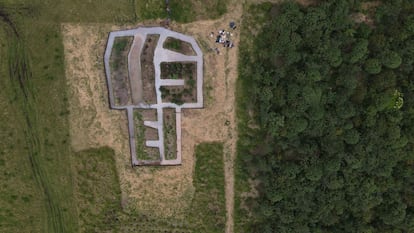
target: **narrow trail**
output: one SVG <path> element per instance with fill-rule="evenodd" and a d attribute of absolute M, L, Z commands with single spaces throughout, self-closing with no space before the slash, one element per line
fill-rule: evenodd
<path fill-rule="evenodd" d="M 204 75 L 204 89 L 205 99 L 203 109 L 191 112 L 185 112 L 183 119 L 183 158 L 190 156 L 194 153 L 194 146 L 202 142 L 220 141 L 224 143 L 224 167 L 225 189 L 226 223 L 225 233 L 234 233 L 234 163 L 236 155 L 237 133 L 236 108 L 236 83 L 238 76 L 237 68 L 238 62 L 238 50 L 240 30 L 239 30 L 243 12 L 243 4 L 236 0 L 232 0 L 227 3 L 228 9 L 226 14 L 219 18 L 214 20 L 204 20 L 196 21 L 186 25 L 182 25 L 185 31 L 197 37 L 199 41 L 204 42 L 206 49 L 212 49 L 219 46 L 220 54 L 210 52 L 204 53 L 204 62 L 205 66 Z M 236 45 L 232 48 L 224 48 L 220 45 L 214 43 L 215 39 L 208 34 L 211 32 L 215 34 L 222 29 L 229 30 L 229 22 L 236 21 L 237 28 L 232 33 L 231 41 Z"/>
<path fill-rule="evenodd" d="M 225 180 L 226 210 L 226 233 L 234 233 L 234 185 L 235 181 L 234 172 L 234 166 L 236 155 L 236 148 L 238 136 L 237 133 L 236 108 L 236 83 L 238 76 L 237 68 L 238 64 L 238 47 L 241 38 L 237 36 L 234 41 L 236 47 L 229 50 L 225 55 L 225 79 L 227 83 L 226 90 L 226 97 L 227 101 L 231 103 L 225 111 L 227 114 L 227 119 L 230 123 L 227 128 L 228 139 L 224 141 L 224 160 Z M 224 22 L 237 21 L 240 25 L 243 11 L 243 4 L 236 1 L 233 1 L 228 4 L 228 10 L 229 14 L 224 16 Z M 234 92 L 229 95 L 227 95 L 230 92 Z M 239 24 L 237 28 L 241 28 Z"/>

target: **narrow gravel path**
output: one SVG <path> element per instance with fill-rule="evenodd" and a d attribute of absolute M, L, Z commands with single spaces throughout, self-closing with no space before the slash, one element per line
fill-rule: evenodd
<path fill-rule="evenodd" d="M 141 69 L 141 59 L 140 55 L 144 44 L 145 39 L 140 35 L 135 35 L 131 48 L 128 55 L 128 65 L 129 75 L 131 90 L 132 104 L 137 105 L 143 102 L 143 89 Z"/>

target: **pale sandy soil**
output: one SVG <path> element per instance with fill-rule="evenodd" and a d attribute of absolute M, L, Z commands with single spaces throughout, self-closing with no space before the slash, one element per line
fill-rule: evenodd
<path fill-rule="evenodd" d="M 71 146 L 77 151 L 95 147 L 108 146 L 114 148 L 123 197 L 123 206 L 159 217 L 167 217 L 184 218 L 189 207 L 194 193 L 192 178 L 194 170 L 194 149 L 197 144 L 204 142 L 219 141 L 224 142 L 227 222 L 226 232 L 233 232 L 234 184 L 234 176 L 233 167 L 237 136 L 235 118 L 235 87 L 237 75 L 237 58 L 239 39 L 238 35 L 239 31 L 235 31 L 232 39 L 237 47 L 228 49 L 214 43 L 215 38 L 209 37 L 209 33 L 228 28 L 229 21 L 234 20 L 239 24 L 243 6 L 239 4 L 229 4 L 235 6 L 221 20 L 200 21 L 184 25 L 172 25 L 174 30 L 181 31 L 193 36 L 201 43 L 213 47 L 218 47 L 222 53 L 218 56 L 213 52 L 204 51 L 205 67 L 204 87 L 205 109 L 187 109 L 182 112 L 182 165 L 175 167 L 140 167 L 132 169 L 130 165 L 130 154 L 129 150 L 126 113 L 122 111 L 110 110 L 108 101 L 103 64 L 103 56 L 108 32 L 117 28 L 109 25 L 95 24 L 84 25 L 72 24 L 61 25 L 64 38 L 66 69 L 66 74 L 69 90 Z"/>

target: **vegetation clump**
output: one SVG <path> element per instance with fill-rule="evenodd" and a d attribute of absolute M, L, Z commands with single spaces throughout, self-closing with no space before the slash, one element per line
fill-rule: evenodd
<path fill-rule="evenodd" d="M 175 109 L 169 108 L 165 108 L 164 111 L 163 115 L 164 119 L 163 121 L 164 139 L 164 155 L 165 159 L 176 159 L 177 157 L 177 141 L 176 120 L 176 114 Z"/>
<path fill-rule="evenodd" d="M 306 8 L 292 2 L 285 2 L 279 5 L 260 5 L 260 11 L 265 13 L 266 23 L 250 47 L 240 48 L 240 97 L 239 109 L 241 115 L 240 138 L 238 148 L 239 178 L 246 179 L 241 174 L 248 171 L 249 177 L 259 181 L 257 198 L 244 199 L 240 197 L 239 204 L 245 203 L 249 211 L 239 209 L 237 220 L 246 232 L 414 232 L 414 175 L 412 150 L 414 135 L 414 84 L 412 80 L 414 58 L 413 54 L 414 33 L 411 19 L 414 12 L 414 2 L 407 0 L 381 1 L 368 17 L 375 19 L 374 25 L 354 21 L 350 15 L 359 12 L 362 6 L 356 1 L 336 0 L 326 1 Z"/>
<path fill-rule="evenodd" d="M 113 88 L 114 96 L 115 100 L 115 104 L 121 105 L 125 105 L 131 103 L 131 97 L 130 99 L 131 91 L 129 82 L 128 69 L 128 53 L 130 49 L 132 43 L 133 37 L 115 37 L 111 55 L 109 63 L 111 68 L 111 80 Z"/>
<path fill-rule="evenodd" d="M 144 121 L 142 113 L 138 110 L 134 110 L 134 123 L 136 150 L 136 154 L 138 159 L 143 160 L 158 160 L 159 158 L 159 149 L 154 147 L 147 147 L 146 145 L 146 141 L 149 140 L 146 136 L 146 131 L 149 130 L 147 126 L 144 125 Z"/>
<path fill-rule="evenodd" d="M 201 2 L 190 0 L 159 1 L 157 0 L 141 0 L 139 1 L 133 1 L 134 6 L 136 10 L 136 15 L 140 20 L 145 19 L 155 19 L 159 18 L 163 19 L 170 15 L 171 19 L 181 23 L 187 23 L 195 20 L 206 19 L 213 19 L 217 18 L 221 16 L 227 12 L 227 2 L 218 0 L 206 0 Z M 168 7 L 170 11 L 169 15 L 166 9 L 166 2 L 168 2 Z"/>
<path fill-rule="evenodd" d="M 191 43 L 178 39 L 171 37 L 167 37 L 163 45 L 163 48 L 167 49 L 184 54 L 185 55 L 191 56 L 195 56 L 196 54 L 193 48 L 192 47 Z"/>
<path fill-rule="evenodd" d="M 184 63 L 176 62 L 166 63 L 162 62 L 161 65 L 161 79 L 184 79 L 184 86 L 161 86 L 159 90 L 161 91 L 162 98 L 163 102 L 171 102 L 180 105 L 187 103 L 195 102 L 197 94 L 196 79 L 196 63 Z"/>
<path fill-rule="evenodd" d="M 194 196 L 191 206 L 191 210 L 188 216 L 190 221 L 193 223 L 193 232 L 202 232 L 217 233 L 224 232 L 226 219 L 225 209 L 224 176 L 223 147 L 222 143 L 215 142 L 211 143 L 204 143 L 197 145 L 195 151 L 196 163 L 193 184 L 196 190 Z"/>

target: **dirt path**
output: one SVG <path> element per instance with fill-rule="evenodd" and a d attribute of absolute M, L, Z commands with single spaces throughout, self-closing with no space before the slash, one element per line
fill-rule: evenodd
<path fill-rule="evenodd" d="M 224 48 L 220 45 L 215 43 L 215 37 L 211 38 L 209 35 L 212 31 L 217 35 L 218 30 L 224 29 L 229 31 L 229 22 L 234 20 L 240 29 L 240 22 L 242 14 L 242 5 L 236 1 L 233 1 L 228 4 L 229 8 L 227 14 L 217 20 L 199 21 L 187 25 L 183 25 L 181 29 L 189 34 L 194 36 L 198 39 L 200 44 L 205 44 L 212 48 L 218 47 L 220 51 L 220 56 L 213 52 L 208 52 L 204 51 L 204 61 L 205 65 L 204 78 L 204 100 L 205 108 L 198 111 L 188 110 L 184 110 L 183 123 L 183 156 L 187 156 L 194 153 L 194 145 L 207 141 L 220 141 L 224 142 L 224 153 L 226 209 L 226 233 L 233 233 L 234 187 L 234 162 L 236 153 L 237 131 L 235 112 L 236 108 L 235 95 L 236 87 L 238 56 L 239 34 L 239 29 L 233 31 L 233 37 L 230 38 L 236 46 L 232 49 Z"/>
<path fill-rule="evenodd" d="M 143 41 L 141 37 L 137 35 L 134 38 L 133 45 L 132 43 L 130 54 L 129 52 L 128 62 L 129 76 L 131 84 L 130 83 L 131 88 L 132 102 L 133 105 L 138 105 L 138 104 L 143 102 L 143 94 L 142 90 L 143 90 L 141 74 L 141 63 L 140 58 L 142 45 Z M 133 63 L 130 62 L 133 61 Z"/>

